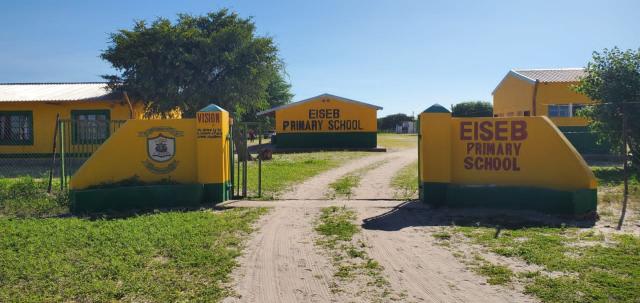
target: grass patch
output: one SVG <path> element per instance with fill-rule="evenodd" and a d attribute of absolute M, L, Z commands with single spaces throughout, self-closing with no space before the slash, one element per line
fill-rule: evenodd
<path fill-rule="evenodd" d="M 332 183 L 328 186 L 334 191 L 335 196 L 345 196 L 348 198 L 350 198 L 352 194 L 352 190 L 359 185 L 362 176 L 358 175 L 351 174 L 338 179 Z"/>
<path fill-rule="evenodd" d="M 196 301 L 209 302 L 216 301 L 227 296 L 228 292 L 223 286 L 236 263 L 235 259 L 240 253 L 242 235 L 251 231 L 251 223 L 266 211 L 262 209 L 234 209 L 221 212 L 203 211 L 158 213 L 117 220 L 88 220 L 76 218 L 20 219 L 0 219 L 0 291 L 0 302 L 111 302 L 115 301 L 158 302 Z"/>
<path fill-rule="evenodd" d="M 476 268 L 476 271 L 483 276 L 487 277 L 487 283 L 494 285 L 501 285 L 510 282 L 513 275 L 513 271 L 506 266 L 492 264 L 488 262 L 483 263 L 483 264 Z"/>
<path fill-rule="evenodd" d="M 408 200 L 411 199 L 418 199 L 418 161 L 416 161 L 406 166 L 396 173 L 391 182 L 392 187 L 397 191 L 393 194 L 396 198 Z"/>
<path fill-rule="evenodd" d="M 473 241 L 486 247 L 491 251 L 502 256 L 517 258 L 543 267 L 546 271 L 563 273 L 558 275 L 535 275 L 526 285 L 526 291 L 539 297 L 545 302 L 601 302 L 605 301 L 624 302 L 638 301 L 640 290 L 640 254 L 640 238 L 632 235 L 613 235 L 606 237 L 600 233 L 573 228 L 555 228 L 541 227 L 503 230 L 497 239 L 495 229 L 483 227 L 458 227 L 457 229 Z"/>
<path fill-rule="evenodd" d="M 60 185 L 59 180 L 55 179 L 52 185 L 52 193 L 47 193 L 48 180 L 44 179 L 36 179 L 29 177 L 21 177 L 17 178 L 8 178 L 0 179 L 0 217 L 4 216 L 13 217 L 32 217 L 51 216 L 68 213 L 69 201 L 66 191 L 60 191 Z"/>
<path fill-rule="evenodd" d="M 405 134 L 383 133 L 378 133 L 377 138 L 377 142 L 378 146 L 384 147 L 390 149 L 402 149 L 417 148 L 417 143 L 418 139 L 417 134 Z"/>
<path fill-rule="evenodd" d="M 347 209 L 344 207 L 330 206 L 332 207 L 323 208 L 319 219 L 320 223 L 317 225 L 316 230 L 321 235 L 343 241 L 349 241 L 352 239 L 353 235 L 359 232 L 358 227 L 351 221 L 355 220 L 355 213 L 351 210 Z"/>
<path fill-rule="evenodd" d="M 359 185 L 363 175 L 367 172 L 380 166 L 387 163 L 387 159 L 382 161 L 375 162 L 344 176 L 329 184 L 331 191 L 328 195 L 330 198 L 334 199 L 338 197 L 345 197 L 348 199 L 350 199 L 354 189 Z"/>
<path fill-rule="evenodd" d="M 334 293 L 343 291 L 340 287 L 344 282 L 356 280 L 365 290 L 361 288 L 355 296 L 368 296 L 365 301 L 370 302 L 376 302 L 383 298 L 388 296 L 392 292 L 389 286 L 389 282 L 382 276 L 382 268 L 377 261 L 370 258 L 364 249 L 366 246 L 364 242 L 360 241 L 355 241 L 354 236 L 361 231 L 353 222 L 356 217 L 354 211 L 343 207 L 334 206 L 321 209 L 321 214 L 317 221 L 316 230 L 321 237 L 316 243 L 329 251 L 333 265 L 336 269 L 333 275 L 340 281 L 331 283 L 331 289 Z"/>
<path fill-rule="evenodd" d="M 598 180 L 598 213 L 603 221 L 610 225 L 616 224 L 622 208 L 623 192 L 623 173 L 622 168 L 611 166 L 609 167 L 592 167 L 594 174 Z M 640 182 L 637 175 L 630 175 L 629 186 L 629 202 L 628 206 L 630 211 L 625 220 L 628 225 L 640 224 Z"/>
<path fill-rule="evenodd" d="M 452 236 L 450 233 L 443 231 L 441 232 L 433 233 L 432 236 L 438 240 L 450 240 Z"/>
<path fill-rule="evenodd" d="M 272 160 L 262 162 L 262 195 L 261 199 L 268 200 L 275 199 L 283 190 L 292 185 L 303 181 L 325 171 L 339 166 L 350 160 L 366 156 L 372 154 L 365 152 L 318 152 L 314 153 L 280 154 L 274 154 Z M 257 198 L 258 180 L 258 164 L 256 160 L 248 163 L 247 173 L 249 193 L 251 197 Z"/>

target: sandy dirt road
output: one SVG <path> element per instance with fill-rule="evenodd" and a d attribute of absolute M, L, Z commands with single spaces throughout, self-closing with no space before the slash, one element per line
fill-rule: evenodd
<path fill-rule="evenodd" d="M 358 159 L 308 180 L 292 189 L 282 201 L 235 201 L 225 204 L 230 207 L 269 207 L 273 209 L 257 223 L 257 230 L 248 242 L 243 256 L 239 258 L 240 267 L 234 271 L 232 286 L 237 295 L 227 299 L 223 302 L 368 302 L 355 294 L 364 290 L 349 289 L 350 285 L 342 285 L 343 291 L 333 293 L 331 284 L 336 282 L 330 256 L 314 243 L 316 236 L 313 226 L 321 208 L 333 205 L 346 206 L 355 209 L 363 229 L 359 236 L 366 242 L 368 255 L 383 266 L 383 274 L 394 290 L 406 295 L 399 301 L 406 302 L 531 302 L 536 301 L 512 289 L 488 285 L 485 280 L 466 269 L 448 250 L 435 244 L 430 232 L 448 222 L 439 222 L 440 217 L 431 216 L 431 211 L 420 203 L 391 200 L 393 192 L 389 184 L 396 172 L 415 160 L 417 153 L 414 148 Z M 365 173 L 361 183 L 351 200 L 328 200 L 324 199 L 329 184 L 339 177 L 379 161 L 387 162 Z M 379 298 L 381 302 L 391 301 L 391 298 Z"/>

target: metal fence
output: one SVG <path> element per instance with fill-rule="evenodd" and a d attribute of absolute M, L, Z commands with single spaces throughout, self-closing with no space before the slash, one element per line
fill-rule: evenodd
<path fill-rule="evenodd" d="M 101 121 L 93 120 L 60 120 L 58 124 L 58 140 L 59 146 L 58 148 L 59 176 L 62 176 L 60 185 L 64 187 L 68 184 L 68 180 L 82 165 L 102 144 L 105 140 L 109 137 L 127 121 L 125 120 L 105 120 Z"/>
<path fill-rule="evenodd" d="M 49 128 L 38 128 L 34 133 L 32 117 L 27 116 L 10 119 L 0 119 L 0 177 L 11 177 L 29 176 L 36 178 L 60 178 L 60 182 L 63 186 L 70 176 L 97 150 L 100 145 L 120 127 L 124 124 L 125 120 L 92 120 L 80 119 L 72 120 L 68 119 L 52 121 Z"/>

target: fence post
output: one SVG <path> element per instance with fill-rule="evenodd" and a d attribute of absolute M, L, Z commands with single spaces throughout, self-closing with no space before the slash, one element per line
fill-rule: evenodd
<path fill-rule="evenodd" d="M 243 185 L 242 194 L 243 198 L 247 198 L 247 163 L 249 154 L 248 150 L 247 133 L 248 128 L 246 124 L 244 125 L 243 140 L 243 152 L 244 156 L 243 163 L 243 179 L 242 177 Z"/>
<path fill-rule="evenodd" d="M 234 165 L 235 161 L 234 148 L 234 142 L 233 137 L 234 127 L 232 123 L 230 122 L 229 128 L 228 141 L 229 139 L 229 151 L 230 157 L 229 161 L 230 169 L 230 173 L 231 187 L 229 190 L 231 198 L 233 197 L 235 189 L 235 176 L 234 171 L 235 173 Z M 230 117 L 231 122 L 232 120 Z"/>
<path fill-rule="evenodd" d="M 240 134 L 241 127 L 239 126 L 236 134 L 239 139 L 238 144 L 235 145 L 236 153 L 237 157 L 237 177 L 236 196 L 240 196 L 240 182 L 241 178 L 240 171 L 241 166 L 240 157 L 240 151 L 242 147 L 241 139 Z"/>
<path fill-rule="evenodd" d="M 258 197 L 261 197 L 261 187 L 262 171 L 262 156 L 260 155 L 258 155 Z"/>
<path fill-rule="evenodd" d="M 52 154 L 52 160 L 50 168 L 48 186 L 47 192 L 51 194 L 52 186 L 52 182 L 54 169 L 55 165 L 56 151 L 57 136 L 59 119 L 59 113 L 57 113 L 56 116 L 55 124 L 54 128 Z"/>
<path fill-rule="evenodd" d="M 262 139 L 262 126 L 263 125 L 259 124 L 258 131 L 258 147 L 259 145 L 258 152 L 258 197 L 262 197 L 261 193 L 261 189 L 262 181 L 261 183 L 262 177 L 262 155 L 261 151 Z"/>
<path fill-rule="evenodd" d="M 66 177 L 65 172 L 65 135 L 64 137 L 65 129 L 64 124 L 61 120 L 59 125 L 60 131 L 60 151 L 61 159 L 60 164 L 61 162 L 60 173 L 60 182 L 61 190 L 64 190 L 65 186 Z"/>

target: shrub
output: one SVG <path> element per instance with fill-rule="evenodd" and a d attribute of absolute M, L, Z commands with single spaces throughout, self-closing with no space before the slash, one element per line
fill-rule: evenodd
<path fill-rule="evenodd" d="M 14 179 L 0 179 L 0 215 L 5 215 L 23 217 L 57 215 L 68 211 L 69 200 L 67 192 L 57 189 L 51 193 L 47 193 L 47 182 L 43 180 L 39 180 L 28 177 L 22 177 Z"/>

